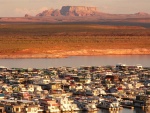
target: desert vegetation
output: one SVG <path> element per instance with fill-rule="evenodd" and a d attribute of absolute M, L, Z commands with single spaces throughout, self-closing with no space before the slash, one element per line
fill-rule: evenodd
<path fill-rule="evenodd" d="M 30 55 L 34 55 L 36 58 L 39 54 L 39 57 L 44 57 L 41 55 L 44 55 L 48 57 L 53 57 L 49 55 L 52 55 L 63 56 L 68 55 L 96 55 L 96 51 L 101 50 L 112 50 L 110 51 L 121 49 L 121 50 L 138 49 L 142 52 L 142 50 L 147 50 L 142 54 L 150 54 L 150 29 L 138 26 L 113 26 L 93 24 L 41 24 L 37 24 L 33 23 L 35 24 L 1 24 L 0 27 L 0 52 L 1 58 L 10 58 L 14 56 L 17 57 L 17 56 L 26 55 L 30 57 Z M 81 50 L 87 51 L 85 53 L 81 52 L 78 54 L 75 52 L 79 53 L 80 49 Z M 106 53 L 101 52 L 97 55 L 101 54 L 105 54 Z M 87 53 L 88 51 L 89 49 L 91 53 Z M 137 54 L 135 53 L 130 53 L 133 54 Z M 137 53 L 138 55 L 138 51 L 136 51 Z"/>

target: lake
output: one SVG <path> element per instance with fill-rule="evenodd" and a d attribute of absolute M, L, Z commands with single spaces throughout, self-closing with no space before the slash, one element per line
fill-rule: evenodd
<path fill-rule="evenodd" d="M 132 110 L 133 109 L 127 109 L 125 108 L 119 111 L 111 111 L 103 109 L 102 109 L 98 111 L 92 112 L 88 112 L 88 113 L 150 113 L 150 111 L 143 111 L 142 109 L 138 108 L 136 108 Z M 78 113 L 87 113 L 87 112 L 77 112 Z"/>
<path fill-rule="evenodd" d="M 23 68 L 45 68 L 52 67 L 69 66 L 73 67 L 86 66 L 98 66 L 111 65 L 115 65 L 119 63 L 123 63 L 129 65 L 135 65 L 140 64 L 144 67 L 150 67 L 150 55 L 107 55 L 104 55 L 100 56 L 74 56 L 66 58 L 62 58 L 42 59 L 0 59 L 0 66 L 4 66 L 10 68 L 16 67 Z"/>

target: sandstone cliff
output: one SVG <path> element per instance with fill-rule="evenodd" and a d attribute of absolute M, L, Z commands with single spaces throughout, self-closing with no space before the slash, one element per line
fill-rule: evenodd
<path fill-rule="evenodd" d="M 90 16 L 94 15 L 98 12 L 96 7 L 92 7 L 78 6 L 63 6 L 60 11 L 61 14 L 65 16 Z"/>
<path fill-rule="evenodd" d="M 36 15 L 37 16 L 61 16 L 59 15 L 66 16 L 92 16 L 97 14 L 98 12 L 96 7 L 92 7 L 78 6 L 63 6 L 60 10 L 56 9 L 57 10 L 52 9 L 43 11 L 43 12 Z"/>
<path fill-rule="evenodd" d="M 54 10 L 52 9 L 48 9 L 50 10 L 46 10 L 41 13 L 40 13 L 35 16 L 52 16 L 52 14 Z"/>
<path fill-rule="evenodd" d="M 96 21 L 107 19 L 111 20 L 120 19 L 127 19 L 127 21 L 133 21 L 144 22 L 143 18 L 145 19 L 146 17 L 146 21 L 148 21 L 149 23 L 150 14 L 142 12 L 140 12 L 133 14 L 113 14 L 105 13 L 98 11 L 96 7 L 77 6 L 62 6 L 62 8 L 60 9 L 52 9 L 46 10 L 36 15 L 35 17 L 45 17 L 50 19 L 48 20 L 42 20 L 42 18 L 37 18 L 41 20 L 39 21 L 43 21 L 58 22 L 62 21 L 63 22 L 70 22 L 75 21 L 73 22 L 86 21 L 86 22 L 91 21 L 89 22 L 94 21 L 94 22 Z M 32 17 L 27 14 L 26 13 L 25 17 Z M 84 16 L 88 16 L 88 18 L 84 18 Z M 135 20 L 130 20 L 130 19 L 134 19 Z M 56 16 L 57 18 L 57 19 L 55 18 Z M 57 21 L 58 20 L 60 21 Z"/>
<path fill-rule="evenodd" d="M 51 16 L 60 16 L 61 14 L 60 15 L 60 10 L 57 9 L 55 10 L 51 13 Z"/>

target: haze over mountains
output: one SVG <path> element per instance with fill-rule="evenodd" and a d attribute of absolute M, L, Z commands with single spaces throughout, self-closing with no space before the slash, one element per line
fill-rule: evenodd
<path fill-rule="evenodd" d="M 150 14 L 143 12 L 138 12 L 134 14 L 112 14 L 106 13 L 99 11 L 98 11 L 96 7 L 95 7 L 77 6 L 62 6 L 62 8 L 60 9 L 52 9 L 46 10 L 42 12 L 37 13 L 39 14 L 33 15 L 25 14 L 25 17 L 21 17 L 3 18 L 0 19 L 0 22 L 47 22 L 51 23 L 64 22 L 98 22 L 111 20 L 112 21 L 117 21 L 119 20 L 135 22 L 150 23 Z"/>
<path fill-rule="evenodd" d="M 80 6 L 61 6 L 63 7 L 59 10 L 60 9 L 52 9 L 46 10 L 42 12 L 40 12 L 40 13 L 36 15 L 36 17 L 47 16 L 98 16 L 109 15 L 114 16 L 112 15 L 118 16 L 125 15 L 123 16 L 138 17 L 150 17 L 150 14 L 143 12 L 138 12 L 134 14 L 110 14 L 98 11 L 96 7 L 92 7 Z"/>

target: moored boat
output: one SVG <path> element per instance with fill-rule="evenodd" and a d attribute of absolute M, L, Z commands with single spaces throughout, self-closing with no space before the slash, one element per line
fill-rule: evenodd
<path fill-rule="evenodd" d="M 121 109 L 120 105 L 121 104 L 117 101 L 103 100 L 105 101 L 101 101 L 97 106 L 99 108 L 111 110 L 120 110 Z"/>

